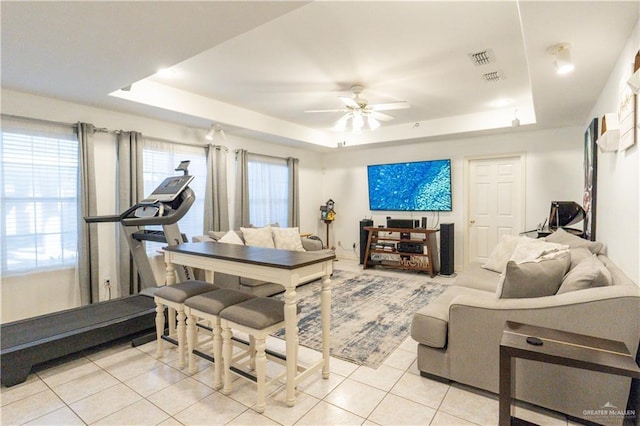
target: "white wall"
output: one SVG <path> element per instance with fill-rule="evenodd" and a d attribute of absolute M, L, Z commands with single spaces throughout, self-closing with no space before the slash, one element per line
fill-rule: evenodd
<path fill-rule="evenodd" d="M 639 169 L 640 165 L 639 140 L 634 146 L 622 152 L 598 152 L 596 238 L 607 245 L 609 256 L 640 286 L 639 264 L 640 260 L 640 201 L 639 197 L 640 179 Z M 633 64 L 636 53 L 640 50 L 640 20 L 639 20 L 604 88 L 588 119 L 599 117 L 606 113 L 617 112 L 621 88 L 625 85 L 633 70 Z"/>
<path fill-rule="evenodd" d="M 113 130 L 136 130 L 150 137 L 200 144 L 204 144 L 204 136 L 208 129 L 196 129 L 136 116 L 2 89 L 2 113 L 68 123 L 82 121 Z M 9 277 L 2 277 L 2 323 L 80 305 L 79 292 L 75 285 L 72 271 L 64 270 L 44 273 Z M 220 144 L 229 147 L 227 162 L 230 203 L 234 203 L 235 163 L 234 150 L 241 148 L 257 153 L 285 157 L 296 157 L 300 159 L 301 232 L 318 232 L 317 210 L 321 200 L 322 184 L 320 165 L 322 160 L 319 153 L 302 149 L 238 137 L 227 131 L 227 140 Z M 114 134 L 96 133 L 94 137 L 96 162 L 96 182 L 99 193 L 97 211 L 99 215 L 115 214 L 116 201 L 116 149 Z M 100 284 L 107 276 L 112 280 L 112 297 L 118 297 L 118 270 L 116 261 L 115 237 L 118 230 L 116 224 L 100 224 L 99 229 L 100 248 L 99 252 L 100 266 Z M 105 299 L 108 293 L 101 287 L 100 298 Z M 233 205 L 230 210 L 233 218 Z"/>
<path fill-rule="evenodd" d="M 534 228 L 548 216 L 551 200 L 574 200 L 580 202 L 583 182 L 582 161 L 582 128 L 566 128 L 541 131 L 527 131 L 522 128 L 515 132 L 507 134 L 417 143 L 405 146 L 343 149 L 324 155 L 324 199 L 332 198 L 336 204 L 337 217 L 331 228 L 331 244 L 336 245 L 338 257 L 359 258 L 359 247 L 355 252 L 352 248 L 354 242 L 359 246 L 359 221 L 364 218 L 373 218 L 376 226 L 385 224 L 387 215 L 396 218 L 415 218 L 428 217 L 430 227 L 437 221 L 436 213 L 386 212 L 371 212 L 368 208 L 367 165 L 374 164 L 449 158 L 452 162 L 453 211 L 439 213 L 439 223 L 455 223 L 455 267 L 460 270 L 463 260 L 464 206 L 465 194 L 463 170 L 465 158 L 522 153 L 526 154 L 526 195 L 525 230 Z"/>

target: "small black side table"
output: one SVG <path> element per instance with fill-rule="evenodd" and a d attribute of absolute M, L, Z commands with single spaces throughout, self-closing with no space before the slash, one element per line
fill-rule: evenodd
<path fill-rule="evenodd" d="M 640 369 L 624 343 L 615 341 L 513 322 L 507 320 L 500 344 L 499 414 L 499 426 L 505 426 L 517 423 L 519 419 L 511 418 L 512 389 L 515 389 L 513 375 L 515 371 L 515 359 L 519 358 L 613 374 L 636 378 L 640 378 Z M 537 345 L 526 342 L 529 337 L 535 337 L 541 341 L 543 345 Z"/>

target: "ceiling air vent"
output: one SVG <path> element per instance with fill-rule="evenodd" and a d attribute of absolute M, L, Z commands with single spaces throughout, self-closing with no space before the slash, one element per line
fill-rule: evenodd
<path fill-rule="evenodd" d="M 495 72 L 491 72 L 482 74 L 482 78 L 487 82 L 496 82 L 500 81 L 504 79 L 502 75 L 499 71 L 493 71 Z"/>
<path fill-rule="evenodd" d="M 473 53 L 469 53 L 468 55 L 474 65 L 479 66 L 486 65 L 495 62 L 495 57 L 490 49 L 485 50 Z"/>

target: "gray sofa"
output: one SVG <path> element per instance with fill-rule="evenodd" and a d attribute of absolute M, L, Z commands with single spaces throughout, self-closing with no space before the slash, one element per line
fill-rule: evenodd
<path fill-rule="evenodd" d="M 262 280 L 258 280 L 242 277 L 216 272 L 212 275 L 205 271 L 194 271 L 197 278 L 211 282 L 215 282 L 216 285 L 222 288 L 232 288 L 250 293 L 260 297 L 266 297 L 283 292 L 284 288 L 280 285 Z M 191 237 L 193 242 L 215 242 L 219 244 L 225 244 L 219 241 L 225 234 L 225 232 L 212 231 L 205 235 Z M 306 237 L 300 237 L 301 244 L 305 251 L 317 251 L 324 250 L 320 240 Z M 244 241 L 242 232 L 236 231 L 239 237 Z M 309 282 L 321 277 L 321 274 L 313 278 Z"/>
<path fill-rule="evenodd" d="M 423 376 L 442 378 L 497 393 L 499 389 L 499 344 L 506 320 L 562 330 L 624 342 L 632 354 L 636 355 L 640 334 L 640 289 L 602 251 L 602 246 L 558 234 L 555 239 L 568 244 L 574 258 L 586 247 L 594 253 L 589 261 L 598 260 L 610 275 L 609 285 L 593 286 L 588 285 L 539 297 L 499 297 L 500 286 L 504 286 L 500 273 L 483 268 L 479 263 L 472 263 L 459 275 L 454 284 L 440 296 L 415 314 L 411 326 L 411 335 L 418 343 L 417 366 Z M 629 378 L 524 360 L 518 360 L 515 395 L 517 399 L 576 417 L 589 419 L 587 411 L 600 409 L 610 403 L 622 411 L 626 408 L 631 382 Z M 603 419 L 597 419 L 597 423 L 622 424 L 623 416 L 611 416 Z M 581 263 L 579 259 L 574 259 L 563 279 Z"/>

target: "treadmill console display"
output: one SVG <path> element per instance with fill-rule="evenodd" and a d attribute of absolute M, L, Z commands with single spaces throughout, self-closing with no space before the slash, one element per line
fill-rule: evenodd
<path fill-rule="evenodd" d="M 174 176 L 166 178 L 143 202 L 148 201 L 169 203 L 175 200 L 179 195 L 195 177 L 187 175 L 182 176 Z"/>

